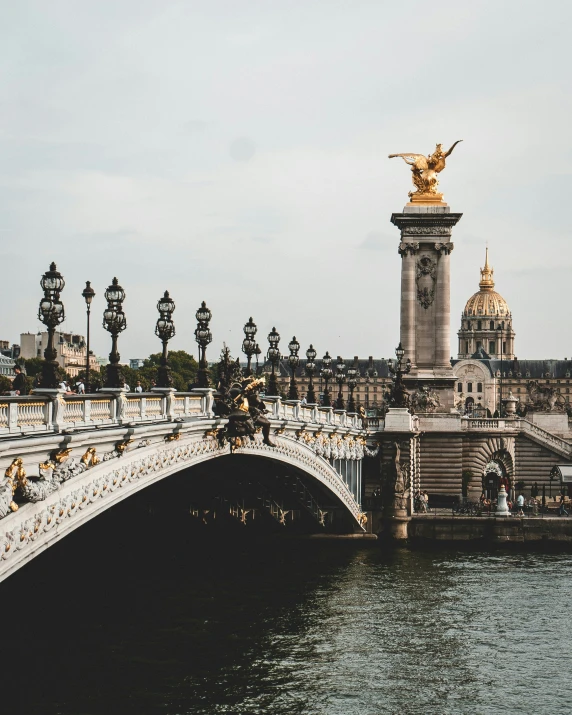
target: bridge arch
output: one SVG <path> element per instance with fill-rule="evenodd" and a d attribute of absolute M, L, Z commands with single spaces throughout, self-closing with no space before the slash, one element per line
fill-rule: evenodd
<path fill-rule="evenodd" d="M 1 520 L 0 545 L 0 581 L 79 527 L 115 505 L 147 487 L 189 467 L 230 454 L 228 445 L 223 446 L 213 437 L 188 433 L 179 441 L 163 445 L 147 445 L 132 450 L 117 459 L 101 462 L 62 483 L 58 489 L 44 500 L 23 504 L 20 509 Z M 235 450 L 239 454 L 257 456 L 291 465 L 318 482 L 344 507 L 351 516 L 357 528 L 361 528 L 361 510 L 350 489 L 328 460 L 318 455 L 304 442 L 285 436 L 275 436 L 276 447 L 265 446 L 258 437 L 254 441 Z"/>

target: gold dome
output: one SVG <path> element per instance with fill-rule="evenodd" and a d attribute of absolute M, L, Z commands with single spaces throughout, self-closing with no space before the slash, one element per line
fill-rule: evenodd
<path fill-rule="evenodd" d="M 495 284 L 493 278 L 494 271 L 489 264 L 488 253 L 487 247 L 485 265 L 481 270 L 481 279 L 479 283 L 480 290 L 476 293 L 467 301 L 464 312 L 465 317 L 477 316 L 490 317 L 496 317 L 501 316 L 506 317 L 510 315 L 510 311 L 508 305 L 505 300 L 501 295 L 494 291 Z"/>

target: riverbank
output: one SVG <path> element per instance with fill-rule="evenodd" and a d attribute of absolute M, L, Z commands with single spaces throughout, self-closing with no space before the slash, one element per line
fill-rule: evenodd
<path fill-rule="evenodd" d="M 551 544 L 572 547 L 572 518 L 547 516 L 535 517 L 454 516 L 450 515 L 414 514 L 408 526 L 409 541 L 413 544 L 458 543 L 483 544 L 528 544 L 532 545 Z"/>

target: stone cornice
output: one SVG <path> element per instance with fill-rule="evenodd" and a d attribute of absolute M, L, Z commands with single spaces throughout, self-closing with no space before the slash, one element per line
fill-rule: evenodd
<path fill-rule="evenodd" d="M 462 217 L 462 213 L 434 214 L 394 213 L 391 217 L 391 222 L 401 230 L 402 239 L 413 237 L 419 238 L 423 236 L 432 237 L 451 237 L 452 229 Z"/>

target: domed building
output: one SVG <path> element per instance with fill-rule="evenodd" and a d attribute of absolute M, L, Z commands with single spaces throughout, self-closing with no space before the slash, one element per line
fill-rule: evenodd
<path fill-rule="evenodd" d="M 494 271 L 489 263 L 488 247 L 486 253 L 485 266 L 480 270 L 481 278 L 479 285 L 479 291 L 472 295 L 467 302 L 461 320 L 461 328 L 458 332 L 459 345 L 458 352 L 458 359 L 465 359 L 473 357 L 478 353 L 478 357 L 503 359 L 510 360 L 514 359 L 514 340 L 515 334 L 512 328 L 512 316 L 506 300 L 494 290 L 495 286 L 493 278 Z"/>

